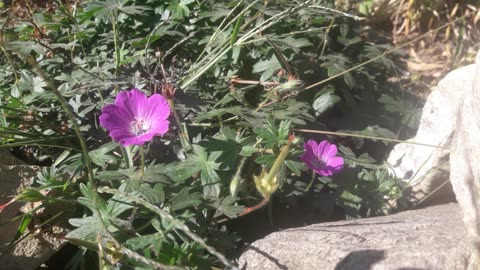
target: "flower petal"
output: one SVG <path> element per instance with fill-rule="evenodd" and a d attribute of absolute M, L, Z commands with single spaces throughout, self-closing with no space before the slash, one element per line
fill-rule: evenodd
<path fill-rule="evenodd" d="M 318 144 L 317 151 L 317 156 L 320 158 L 324 158 L 330 144 L 327 140 L 323 140 Z"/>
<path fill-rule="evenodd" d="M 328 159 L 327 160 L 336 156 L 337 154 L 337 149 L 336 145 L 328 143 L 328 145 L 325 149 L 325 152 L 323 154 L 324 159 Z"/>
<path fill-rule="evenodd" d="M 151 140 L 153 136 L 154 135 L 149 135 L 149 138 L 145 135 L 141 136 L 138 136 L 124 137 L 118 141 L 121 145 L 125 147 L 131 145 L 142 145 L 146 142 Z"/>
<path fill-rule="evenodd" d="M 333 168 L 341 170 L 343 168 L 344 164 L 344 159 L 341 157 L 334 157 L 330 159 L 329 158 L 327 165 Z"/>
<path fill-rule="evenodd" d="M 129 91 L 121 91 L 117 96 L 115 100 L 115 105 L 125 109 L 128 114 L 133 118 L 144 115 L 143 111 L 147 102 L 147 98 L 145 94 L 141 91 L 137 89 L 133 89 Z"/>
<path fill-rule="evenodd" d="M 305 152 L 309 152 L 313 154 L 314 156 L 318 156 L 318 144 L 313 140 L 308 140 L 304 145 Z"/>
<path fill-rule="evenodd" d="M 315 168 L 314 171 L 318 174 L 322 175 L 323 176 L 328 176 L 332 175 L 332 174 L 328 168 L 326 167 L 322 167 L 324 168 Z"/>
<path fill-rule="evenodd" d="M 152 130 L 150 132 L 155 135 L 163 135 L 169 130 L 169 126 L 170 122 L 167 120 L 163 120 L 165 121 L 158 121 L 152 126 Z"/>
<path fill-rule="evenodd" d="M 304 152 L 300 159 L 311 169 L 316 173 L 325 176 L 329 176 L 342 170 L 344 163 L 343 157 L 336 157 L 338 151 L 336 145 L 330 144 L 327 140 L 321 141 L 317 146 L 316 141 L 310 140 L 304 144 Z"/>
<path fill-rule="evenodd" d="M 115 104 L 106 105 L 102 110 L 102 114 L 100 117 L 100 124 L 109 131 L 109 135 L 123 146 L 134 145 L 142 145 L 146 142 L 152 140 L 153 136 L 165 134 L 169 128 L 169 121 L 167 120 L 170 114 L 170 108 L 166 99 L 162 95 L 155 94 L 148 98 L 143 92 L 137 89 L 133 89 L 129 91 L 121 91 L 117 96 L 115 100 Z"/>
<path fill-rule="evenodd" d="M 113 140 L 119 143 L 123 146 L 127 146 L 133 144 L 128 142 L 131 138 L 135 137 L 135 134 L 134 134 L 128 130 L 124 129 L 116 129 L 111 131 L 110 131 L 109 135 L 113 138 Z"/>
<path fill-rule="evenodd" d="M 143 115 L 139 115 L 145 119 L 147 119 L 155 121 L 160 121 L 165 120 L 169 117 L 170 113 L 170 108 L 166 99 L 162 96 L 158 94 L 151 95 L 148 99 L 143 112 Z"/>
<path fill-rule="evenodd" d="M 6 203 L 2 205 L 0 205 L 0 213 L 8 206 L 16 200 L 16 198 L 13 198 L 13 199 Z"/>
<path fill-rule="evenodd" d="M 123 108 L 113 104 L 109 104 L 102 108 L 102 113 L 99 118 L 100 125 L 109 131 L 117 129 L 124 129 L 128 130 L 134 118 L 126 112 Z"/>

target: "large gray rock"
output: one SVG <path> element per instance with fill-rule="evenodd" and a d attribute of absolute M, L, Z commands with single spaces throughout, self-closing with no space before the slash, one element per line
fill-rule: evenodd
<path fill-rule="evenodd" d="M 20 202 L 16 202 L 11 204 L 0 213 L 0 224 L 2 225 L 0 229 L 0 252 L 4 253 L 0 257 L 0 269 L 19 270 L 23 270 L 36 269 L 56 252 L 63 245 L 64 241 L 60 240 L 54 234 L 48 230 L 42 233 L 37 230 L 31 231 L 29 237 L 8 249 L 9 243 L 13 240 L 19 226 L 21 219 L 11 220 L 21 214 L 21 208 L 24 204 Z M 0 154 L 0 204 L 5 204 L 18 194 L 21 189 L 30 186 L 40 167 L 26 165 L 16 159 L 7 151 L 1 149 Z M 50 230 L 56 232 L 62 232 L 62 229 L 55 227 Z"/>
<path fill-rule="evenodd" d="M 260 269 L 264 270 L 281 269 L 303 270 L 301 269 L 370 270 L 442 269 L 448 270 L 465 269 L 470 252 L 469 245 L 462 222 L 462 215 L 458 205 L 451 203 L 418 210 L 413 210 L 387 216 L 347 221 L 332 222 L 291 229 L 273 233 L 263 239 L 256 241 L 244 251 L 239 261 L 241 269 Z"/>
<path fill-rule="evenodd" d="M 391 167 L 393 173 L 411 186 L 412 202 L 417 203 L 434 191 L 436 192 L 427 198 L 430 202 L 424 203 L 433 204 L 454 200 L 454 195 L 449 180 L 450 169 L 449 160 L 450 148 L 457 121 L 457 112 L 465 94 L 471 89 L 475 74 L 475 64 L 452 71 L 432 90 L 423 109 L 421 120 L 416 136 L 408 141 L 412 143 L 401 143 L 396 145 L 390 154 L 387 160 Z M 437 147 L 424 146 L 413 143 L 421 143 L 437 146 Z"/>
<path fill-rule="evenodd" d="M 480 52 L 478 52 L 476 62 L 476 72 L 475 79 L 468 89 L 464 96 L 460 107 L 458 108 L 455 135 L 453 139 L 452 148 L 450 157 L 451 173 L 450 179 L 458 202 L 462 209 L 464 222 L 468 231 L 472 246 L 476 246 L 477 250 L 472 257 L 469 263 L 468 269 L 480 269 L 480 166 Z"/>

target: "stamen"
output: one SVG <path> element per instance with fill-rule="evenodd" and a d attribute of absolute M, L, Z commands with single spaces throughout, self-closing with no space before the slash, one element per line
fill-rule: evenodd
<path fill-rule="evenodd" d="M 134 120 L 131 124 L 132 128 L 132 131 L 136 136 L 141 135 L 147 132 L 151 129 L 151 125 L 148 123 L 143 119 L 141 119 L 135 118 L 135 122 Z"/>
<path fill-rule="evenodd" d="M 327 164 L 327 162 L 325 160 L 317 158 L 316 158 L 312 161 L 312 165 L 318 168 L 322 168 L 326 166 Z"/>

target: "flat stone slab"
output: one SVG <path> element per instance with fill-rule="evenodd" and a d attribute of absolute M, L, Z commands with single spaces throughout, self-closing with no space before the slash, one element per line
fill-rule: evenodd
<path fill-rule="evenodd" d="M 256 241 L 244 251 L 239 260 L 240 269 L 289 269 L 294 270 L 313 269 L 358 270 L 368 269 L 373 270 L 398 270 L 443 269 L 447 270 L 465 269 L 470 250 L 460 208 L 457 204 L 452 203 L 416 210 L 412 210 L 386 216 L 363 219 L 318 224 L 275 232 L 262 239 Z"/>

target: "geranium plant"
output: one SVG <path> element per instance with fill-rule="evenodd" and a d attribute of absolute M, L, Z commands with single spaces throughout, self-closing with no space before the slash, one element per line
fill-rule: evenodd
<path fill-rule="evenodd" d="M 32 188 L 14 200 L 39 202 L 38 208 L 47 208 L 54 203 L 64 203 L 62 214 L 52 218 L 51 223 L 65 227 L 68 232 L 64 238 L 80 247 L 75 262 L 103 269 L 203 269 L 227 267 L 236 269 L 235 254 L 243 244 L 240 236 L 230 229 L 245 216 L 264 211 L 268 213 L 286 198 L 313 193 L 343 207 L 356 210 L 350 216 L 359 215 L 373 196 L 377 201 L 396 184 L 392 176 L 380 174 L 370 182 L 387 183 L 375 194 L 356 194 L 351 183 L 364 183 L 371 180 L 362 177 L 385 169 L 382 163 L 372 158 L 363 139 L 396 136 L 388 128 L 398 115 L 386 111 L 379 97 L 390 107 L 395 106 L 394 89 L 382 83 L 393 70 L 391 60 L 382 54 L 390 47 L 362 41 L 356 18 L 324 6 L 322 1 L 195 1 L 107 0 L 77 2 L 57 1 L 54 9 L 33 9 L 27 4 L 17 6 L 22 13 L 7 10 L 11 16 L 2 19 L 0 72 L 5 79 L 0 83 L 1 105 L 1 146 L 11 148 L 26 147 L 35 161 L 49 166 L 40 172 Z M 348 72 L 348 68 L 366 59 L 377 59 L 374 64 Z M 335 131 L 342 130 L 343 134 L 356 134 L 355 139 L 336 136 Z M 313 140 L 308 139 L 316 131 L 324 133 Z M 355 118 L 368 113 L 375 117 Z M 30 220 L 26 219 L 21 228 L 26 228 Z M 354 129 L 345 119 L 355 122 Z M 96 259 L 87 261 L 92 253 Z"/>

